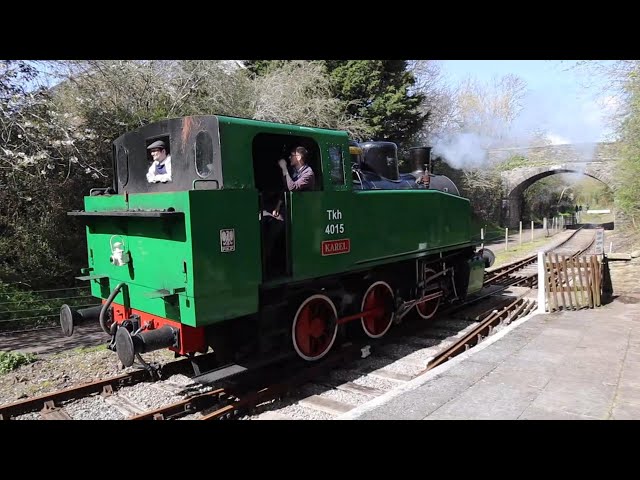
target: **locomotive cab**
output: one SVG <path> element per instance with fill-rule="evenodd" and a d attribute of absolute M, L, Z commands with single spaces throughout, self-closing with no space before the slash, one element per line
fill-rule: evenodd
<path fill-rule="evenodd" d="M 124 134 L 113 142 L 114 181 L 113 188 L 117 193 L 149 193 L 172 192 L 201 189 L 221 189 L 224 185 L 222 170 L 218 118 L 211 116 L 189 117 L 179 120 L 169 119 L 150 124 L 135 131 Z M 171 176 L 170 180 L 153 182 L 148 179 L 147 174 L 154 161 L 149 146 L 161 141 L 170 159 Z"/>
<path fill-rule="evenodd" d="M 289 135 L 270 133 L 260 133 L 253 138 L 252 147 L 253 169 L 255 185 L 258 194 L 262 252 L 263 280 L 268 281 L 276 278 L 287 277 L 292 274 L 291 255 L 291 195 L 311 193 L 309 192 L 289 192 L 285 179 L 278 164 L 281 159 L 286 160 L 289 170 L 290 152 L 298 146 L 304 147 L 309 153 L 306 164 L 313 170 L 315 181 L 313 191 L 322 191 L 322 174 L 320 150 L 317 142 L 311 138 L 298 135 Z"/>

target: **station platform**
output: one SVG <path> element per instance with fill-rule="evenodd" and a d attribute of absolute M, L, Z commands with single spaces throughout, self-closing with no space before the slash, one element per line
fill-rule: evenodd
<path fill-rule="evenodd" d="M 416 378 L 401 387 L 389 392 L 338 417 L 343 420 L 436 420 L 440 419 L 535 420 L 640 419 L 640 290 L 617 295 L 612 302 L 599 308 L 541 314 L 533 313 L 501 330 L 475 347 Z"/>

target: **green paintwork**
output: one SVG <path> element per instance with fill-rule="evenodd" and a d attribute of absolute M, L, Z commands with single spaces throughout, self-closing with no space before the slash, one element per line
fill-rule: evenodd
<path fill-rule="evenodd" d="M 256 312 L 258 308 L 258 286 L 262 278 L 257 191 L 248 190 L 190 191 L 191 205 L 191 232 L 193 255 L 193 279 L 196 310 L 196 326 Z M 222 252 L 220 231 L 224 229 L 235 229 L 235 251 Z"/>
<path fill-rule="evenodd" d="M 393 191 L 372 191 L 340 192 L 300 192 L 291 194 L 292 243 L 293 275 L 296 280 L 378 265 L 404 259 L 416 258 L 432 253 L 470 244 L 470 207 L 469 200 L 438 191 L 399 190 Z M 324 240 L 350 239 L 350 252 L 327 256 L 322 256 L 321 245 Z"/>
<path fill-rule="evenodd" d="M 183 212 L 170 218 L 110 217 L 89 217 L 87 229 L 90 275 L 105 275 L 109 278 L 91 280 L 92 295 L 105 299 L 120 281 L 128 285 L 113 300 L 142 311 L 197 327 L 256 312 L 259 307 L 259 289 L 262 279 L 259 212 L 259 199 L 253 176 L 252 141 L 258 133 L 274 133 L 310 137 L 318 143 L 322 158 L 322 171 L 315 174 L 322 177 L 323 191 L 287 193 L 291 223 L 292 277 L 284 281 L 303 280 L 423 256 L 471 245 L 469 200 L 438 191 L 399 190 L 391 191 L 352 191 L 347 132 L 279 124 L 218 116 L 224 190 L 199 190 L 85 197 L 85 211 L 137 211 L 154 210 Z M 328 153 L 330 146 L 339 146 L 344 153 L 345 185 L 331 184 L 331 165 Z M 121 240 L 132 259 L 127 266 L 115 266 L 110 263 L 111 243 Z M 324 240 L 350 239 L 350 252 L 336 255 L 322 255 L 321 246 Z M 234 229 L 234 251 L 223 251 L 221 230 Z M 470 286 L 476 288 L 481 271 L 473 265 Z M 177 161 L 180 149 L 173 150 L 172 161 Z M 128 161 L 147 161 L 133 158 Z"/>
<path fill-rule="evenodd" d="M 249 190 L 204 190 L 198 191 L 130 195 L 129 209 L 155 210 L 171 208 L 185 213 L 184 218 L 175 219 L 123 217 L 99 217 L 91 220 L 88 231 L 89 266 L 94 268 L 90 273 L 108 275 L 109 283 L 92 280 L 92 295 L 105 298 L 118 283 L 127 282 L 129 301 L 125 301 L 123 291 L 116 296 L 114 302 L 135 305 L 136 309 L 194 326 L 200 326 L 224 319 L 255 312 L 257 308 L 257 287 L 261 277 L 261 269 L 259 244 L 250 240 L 259 237 L 257 192 Z M 128 265 L 116 266 L 110 263 L 111 242 L 123 241 L 132 259 Z M 85 211 L 106 211 L 113 209 L 114 197 L 85 197 Z M 221 252 L 220 229 L 234 228 L 237 241 L 233 252 Z M 166 290 L 171 293 L 176 289 L 185 289 L 176 295 L 164 297 L 153 294 L 159 290 Z"/>

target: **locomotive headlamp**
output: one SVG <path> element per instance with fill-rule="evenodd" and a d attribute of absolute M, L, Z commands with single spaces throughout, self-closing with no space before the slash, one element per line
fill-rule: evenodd
<path fill-rule="evenodd" d="M 111 252 L 110 261 L 113 265 L 118 266 L 122 266 L 126 264 L 130 261 L 130 256 L 128 252 L 126 252 L 124 239 L 120 237 L 122 241 L 113 242 L 115 235 L 111 237 L 110 242 Z"/>

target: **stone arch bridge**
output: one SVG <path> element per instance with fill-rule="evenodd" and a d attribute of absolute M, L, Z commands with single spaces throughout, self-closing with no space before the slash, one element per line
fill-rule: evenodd
<path fill-rule="evenodd" d="M 503 186 L 502 215 L 502 224 L 510 228 L 518 227 L 521 216 L 521 210 L 523 199 L 523 192 L 532 184 L 539 180 L 552 175 L 564 173 L 578 173 L 597 179 L 615 191 L 616 185 L 616 175 L 618 155 L 616 151 L 617 143 L 593 143 L 589 144 L 570 144 L 539 147 L 489 150 L 488 155 L 490 161 L 505 160 L 516 157 L 524 158 L 522 166 L 501 173 Z"/>

